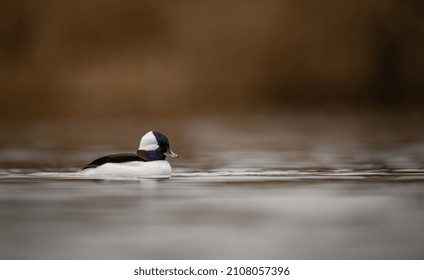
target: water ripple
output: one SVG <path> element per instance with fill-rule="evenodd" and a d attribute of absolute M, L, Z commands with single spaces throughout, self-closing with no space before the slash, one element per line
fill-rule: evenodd
<path fill-rule="evenodd" d="M 319 182 L 324 182 L 329 180 L 344 181 L 350 181 L 367 180 L 376 181 L 399 180 L 406 181 L 410 180 L 417 181 L 424 181 L 424 169 L 400 169 L 390 170 L 386 169 L 364 170 L 348 170 L 344 169 L 326 170 L 271 170 L 249 169 L 226 169 L 198 170 L 178 168 L 177 172 L 173 173 L 172 180 L 187 181 L 221 181 L 219 182 L 232 181 L 248 182 L 253 181 L 270 181 L 313 180 Z M 14 169 L 12 170 L 0 170 L 0 182 L 15 181 L 25 181 L 27 182 L 41 180 L 102 180 L 106 181 L 111 180 L 121 180 L 136 181 L 144 178 L 128 177 L 103 177 L 85 176 L 73 171 L 58 172 L 32 171 Z"/>

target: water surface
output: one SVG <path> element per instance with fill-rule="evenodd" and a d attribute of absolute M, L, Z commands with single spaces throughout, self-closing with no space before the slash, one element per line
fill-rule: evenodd
<path fill-rule="evenodd" d="M 147 122 L 135 119 L 34 121 L 29 123 L 1 123 L 3 134 L 0 143 L 0 259 L 283 259 L 423 259 L 424 255 L 424 139 L 421 113 L 394 114 L 388 113 L 351 114 L 347 113 L 313 114 L 293 113 L 224 117 L 200 117 L 192 119 Z M 172 149 L 180 155 L 181 159 L 170 159 L 174 176 L 169 180 L 154 180 L 111 178 L 88 178 L 77 175 L 78 168 L 97 157 L 110 153 L 135 151 L 141 136 L 150 129 L 162 131 L 170 138 Z"/>

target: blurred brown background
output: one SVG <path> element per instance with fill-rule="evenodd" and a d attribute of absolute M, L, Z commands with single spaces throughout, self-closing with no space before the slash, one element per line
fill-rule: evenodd
<path fill-rule="evenodd" d="M 287 107 L 333 104 L 361 106 L 379 105 L 404 106 L 424 104 L 424 16 L 424 2 L 420 0 L 275 1 L 271 0 L 259 1 L 246 0 L 234 1 L 140 1 L 76 0 L 46 1 L 17 0 L 0 2 L 0 115 L 2 119 L 17 119 L 63 117 L 130 116 L 172 116 L 202 113 L 249 112 L 257 110 L 283 110 Z"/>

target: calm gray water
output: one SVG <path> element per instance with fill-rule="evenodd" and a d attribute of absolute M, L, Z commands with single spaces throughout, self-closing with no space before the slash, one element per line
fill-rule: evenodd
<path fill-rule="evenodd" d="M 2 136 L 0 144 L 0 259 L 424 259 L 424 143 L 423 116 L 420 112 L 351 114 L 338 112 L 323 114 L 296 113 L 221 117 L 206 116 L 189 119 L 145 121 L 135 119 L 103 120 L 88 120 L 69 119 L 53 121 L 1 122 Z M 78 168 L 97 157 L 110 153 L 135 151 L 142 134 L 151 129 L 162 131 L 170 138 L 172 149 L 182 157 L 170 160 L 174 174 L 170 180 L 117 180 L 88 179 L 75 175 Z"/>

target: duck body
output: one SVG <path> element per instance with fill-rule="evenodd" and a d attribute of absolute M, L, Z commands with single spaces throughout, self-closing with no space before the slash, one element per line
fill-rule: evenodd
<path fill-rule="evenodd" d="M 95 168 L 87 168 L 80 171 L 80 174 L 89 175 L 111 177 L 125 177 L 148 178 L 170 178 L 172 174 L 172 169 L 170 164 L 165 160 L 159 160 L 155 161 L 146 162 L 140 161 L 134 161 L 118 163 L 106 163 L 99 166 Z"/>
<path fill-rule="evenodd" d="M 137 150 L 137 154 L 127 153 L 109 155 L 97 159 L 82 168 L 79 174 L 100 177 L 122 177 L 145 178 L 170 178 L 172 174 L 172 169 L 170 164 L 165 160 L 166 156 L 173 157 L 179 157 L 170 149 L 168 139 L 161 133 L 154 131 L 150 131 L 141 138 L 139 149 Z"/>

